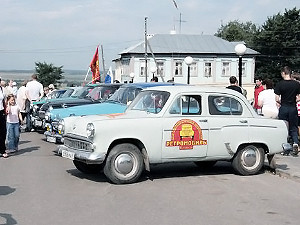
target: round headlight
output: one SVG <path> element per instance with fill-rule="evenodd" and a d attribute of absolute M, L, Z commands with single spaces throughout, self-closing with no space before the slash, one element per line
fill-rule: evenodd
<path fill-rule="evenodd" d="M 52 132 L 52 127 L 50 123 L 46 123 L 45 126 L 47 131 Z"/>
<path fill-rule="evenodd" d="M 88 138 L 93 139 L 95 134 L 95 128 L 93 123 L 88 123 L 86 128 L 87 136 Z"/>
<path fill-rule="evenodd" d="M 64 134 L 65 126 L 64 120 L 60 120 L 58 124 L 58 133 L 62 135 Z"/>
<path fill-rule="evenodd" d="M 50 121 L 51 117 L 50 112 L 46 112 L 45 115 L 45 119 L 46 121 Z"/>

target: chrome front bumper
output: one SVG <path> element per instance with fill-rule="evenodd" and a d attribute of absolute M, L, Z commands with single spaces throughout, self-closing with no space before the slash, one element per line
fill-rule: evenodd
<path fill-rule="evenodd" d="M 55 143 L 63 143 L 64 139 L 62 135 L 61 134 L 57 134 L 53 133 L 50 131 L 45 131 L 44 134 L 46 138 L 46 141 L 49 142 L 54 142 L 55 139 Z"/>
<path fill-rule="evenodd" d="M 92 152 L 80 151 L 76 149 L 71 148 L 64 145 L 59 145 L 57 148 L 57 154 L 61 156 L 62 155 L 62 151 L 66 151 L 74 153 L 74 160 L 76 160 L 84 162 L 88 164 L 101 164 L 104 162 L 106 155 L 106 153 L 98 153 Z"/>
<path fill-rule="evenodd" d="M 31 116 L 31 120 L 32 126 L 34 126 L 36 128 L 44 128 L 44 121 L 42 120 L 38 117 Z"/>

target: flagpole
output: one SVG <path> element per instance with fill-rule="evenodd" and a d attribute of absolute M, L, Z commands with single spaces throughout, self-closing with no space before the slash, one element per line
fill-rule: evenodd
<path fill-rule="evenodd" d="M 90 67 L 89 66 L 86 74 L 84 82 L 85 81 L 87 80 L 87 77 L 90 71 Z"/>

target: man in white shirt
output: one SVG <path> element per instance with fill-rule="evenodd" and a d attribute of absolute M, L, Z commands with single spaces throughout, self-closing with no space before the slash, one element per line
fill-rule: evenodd
<path fill-rule="evenodd" d="M 39 101 L 43 96 L 44 95 L 43 86 L 40 82 L 37 81 L 37 76 L 38 75 L 34 74 L 32 76 L 32 81 L 29 81 L 26 86 L 27 90 L 26 89 L 28 98 L 29 99 L 31 103 L 37 101 Z M 26 129 L 30 131 L 33 131 L 32 126 L 32 121 L 30 120 L 30 116 L 27 116 L 28 120 L 29 119 L 26 123 L 27 128 Z"/>
<path fill-rule="evenodd" d="M 26 86 L 27 88 L 27 94 L 31 102 L 35 101 L 39 101 L 43 96 L 44 94 L 43 89 L 43 85 L 39 82 L 37 80 L 37 76 L 38 75 L 34 74 L 32 76 L 32 81 L 28 82 Z"/>

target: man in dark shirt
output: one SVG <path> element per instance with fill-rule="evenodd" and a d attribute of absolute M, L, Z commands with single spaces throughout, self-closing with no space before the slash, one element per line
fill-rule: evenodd
<path fill-rule="evenodd" d="M 242 94 L 243 94 L 241 87 L 238 86 L 238 82 L 236 77 L 234 76 L 232 76 L 229 78 L 230 86 L 228 86 L 225 88 L 231 89 L 237 91 Z"/>
<path fill-rule="evenodd" d="M 274 91 L 275 93 L 276 102 L 280 104 L 279 112 L 278 117 L 279 119 L 287 121 L 289 126 L 289 134 L 293 141 L 293 155 L 298 155 L 298 146 L 299 142 L 298 137 L 298 114 L 296 106 L 296 102 L 299 96 L 300 92 L 300 84 L 296 81 L 291 79 L 291 71 L 289 67 L 286 66 L 281 69 L 281 75 L 283 79 L 279 82 L 277 84 Z"/>

